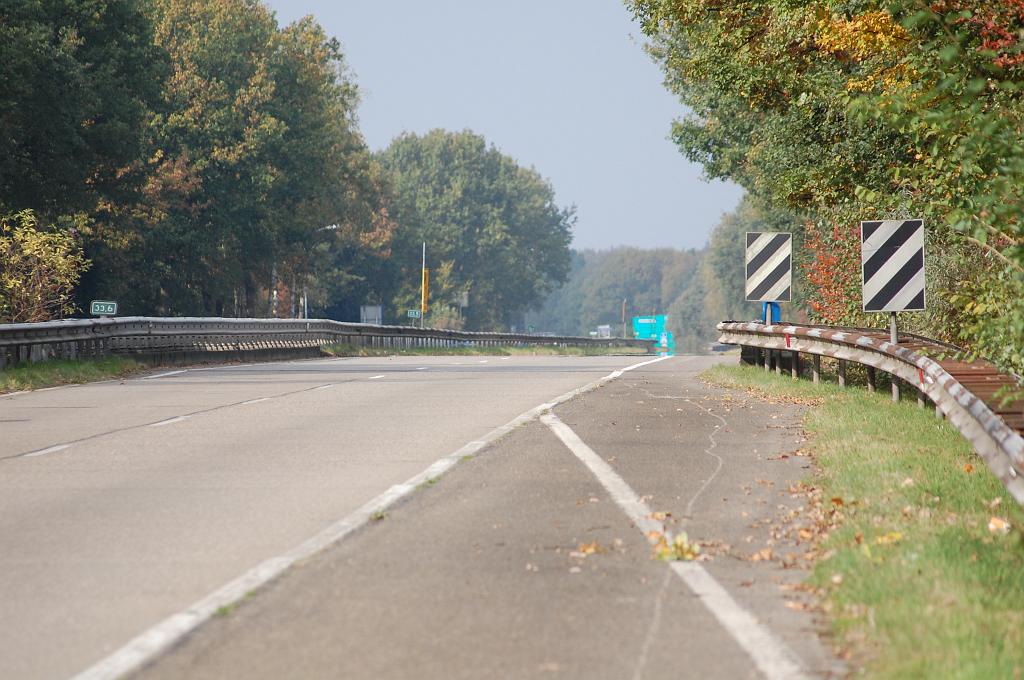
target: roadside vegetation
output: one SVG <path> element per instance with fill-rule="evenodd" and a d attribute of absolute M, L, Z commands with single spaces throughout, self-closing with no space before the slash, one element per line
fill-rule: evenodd
<path fill-rule="evenodd" d="M 807 514 L 815 519 L 815 559 L 810 586 L 819 594 L 821 610 L 832 623 L 840 653 L 872 678 L 1013 678 L 1024 673 L 1024 612 L 1019 605 L 1024 597 L 1024 513 L 953 426 L 911 403 L 891 404 L 888 394 L 792 379 L 752 367 L 718 366 L 703 374 L 705 379 L 717 385 L 746 390 L 767 399 L 790 401 L 808 406 L 803 422 L 808 438 L 805 452 L 816 462 L 816 473 L 794 492 L 808 496 Z"/>
<path fill-rule="evenodd" d="M 55 360 L 24 364 L 0 370 L 0 394 L 70 384 L 76 384 L 117 378 L 129 375 L 142 369 L 143 365 L 134 360 L 116 357 L 94 360 Z"/>
<path fill-rule="evenodd" d="M 861 311 L 860 220 L 924 218 L 927 232 L 928 311 L 903 318 L 908 328 L 961 345 L 1019 373 L 1024 369 L 1024 4 L 1019 0 L 820 0 L 627 0 L 650 41 L 648 51 L 664 71 L 666 86 L 685 106 L 671 128 L 671 138 L 688 158 L 703 165 L 708 178 L 734 181 L 747 189 L 746 212 L 760 215 L 763 228 L 794 232 L 795 296 L 791 319 L 805 312 L 818 323 L 884 327 L 884 318 Z M 742 241 L 734 236 L 722 254 L 741 259 Z M 734 301 L 739 291 L 730 280 L 727 290 Z"/>
<path fill-rule="evenodd" d="M 337 357 L 425 356 L 596 356 L 619 355 L 649 355 L 644 349 L 633 347 L 561 347 L 547 346 L 525 347 L 468 347 L 400 349 L 394 348 L 373 348 L 342 344 L 334 344 L 322 348 L 323 353 Z"/>

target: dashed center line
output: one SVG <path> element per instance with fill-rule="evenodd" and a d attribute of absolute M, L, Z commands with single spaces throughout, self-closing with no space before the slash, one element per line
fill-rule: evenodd
<path fill-rule="evenodd" d="M 188 419 L 190 416 L 178 416 L 176 417 L 150 424 L 149 427 L 160 427 L 181 422 Z"/>
<path fill-rule="evenodd" d="M 479 363 L 484 364 L 488 363 L 490 361 L 485 359 L 486 360 L 480 360 Z"/>
<path fill-rule="evenodd" d="M 428 367 L 419 367 L 415 369 L 419 371 L 425 370 L 427 370 L 430 368 Z"/>
<path fill-rule="evenodd" d="M 380 379 L 385 377 L 386 376 L 382 374 L 380 375 L 376 375 L 369 378 L 367 379 L 371 380 L 375 380 Z"/>
<path fill-rule="evenodd" d="M 60 451 L 69 448 L 71 444 L 61 444 L 53 446 L 47 448 L 25 454 L 20 457 L 36 457 Z"/>

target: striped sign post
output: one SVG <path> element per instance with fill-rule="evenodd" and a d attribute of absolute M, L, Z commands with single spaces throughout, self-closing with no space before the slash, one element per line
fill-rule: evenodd
<path fill-rule="evenodd" d="M 925 309 L 924 230 L 923 220 L 895 220 L 891 221 L 866 221 L 861 223 L 863 306 L 864 312 L 880 312 L 921 311 Z"/>
<path fill-rule="evenodd" d="M 787 232 L 746 232 L 745 266 L 746 270 L 745 297 L 746 301 L 769 303 L 791 300 L 792 282 L 792 234 Z M 767 304 L 766 323 L 771 321 L 770 313 L 771 305 Z"/>
<path fill-rule="evenodd" d="M 898 345 L 897 313 L 903 311 L 924 311 L 926 302 L 924 256 L 924 220 L 909 220 L 861 221 L 863 310 L 867 312 L 890 312 L 890 342 Z M 892 399 L 896 402 L 900 401 L 899 383 L 894 377 L 892 381 Z"/>

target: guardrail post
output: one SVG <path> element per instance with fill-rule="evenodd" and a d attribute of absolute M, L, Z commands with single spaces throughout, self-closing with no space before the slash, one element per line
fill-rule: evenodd
<path fill-rule="evenodd" d="M 800 376 L 801 370 L 801 356 L 799 352 L 793 351 L 791 354 L 791 377 L 797 380 Z"/>
<path fill-rule="evenodd" d="M 782 375 L 782 351 L 780 350 L 775 353 L 775 371 L 777 375 Z"/>
<path fill-rule="evenodd" d="M 840 387 L 846 387 L 847 381 L 847 361 L 840 358 L 838 369 L 838 382 Z"/>
<path fill-rule="evenodd" d="M 813 358 L 813 364 L 812 371 L 813 383 L 817 384 L 820 382 L 821 366 L 821 359 L 820 355 L 815 354 Z"/>
<path fill-rule="evenodd" d="M 917 391 L 917 399 L 918 407 L 922 409 L 926 406 L 926 397 L 923 391 L 919 389 Z"/>
<path fill-rule="evenodd" d="M 892 401 L 896 403 L 900 402 L 900 389 L 899 380 L 896 376 L 891 374 L 891 381 Z"/>
<path fill-rule="evenodd" d="M 767 349 L 763 349 L 763 355 L 764 363 L 763 365 L 766 372 L 770 372 L 771 358 L 771 350 Z"/>
<path fill-rule="evenodd" d="M 867 368 L 867 385 L 869 392 L 876 392 L 876 368 L 869 366 Z"/>

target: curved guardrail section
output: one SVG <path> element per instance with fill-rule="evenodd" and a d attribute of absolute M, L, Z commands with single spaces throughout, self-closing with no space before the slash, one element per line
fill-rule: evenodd
<path fill-rule="evenodd" d="M 397 349 L 421 347 L 451 347 L 463 344 L 478 346 L 520 345 L 558 346 L 637 347 L 652 350 L 655 343 L 647 340 L 477 332 L 340 322 L 328 320 L 197 318 L 188 317 L 115 317 L 107 318 L 0 325 L 0 365 L 54 358 L 96 357 L 117 354 L 157 355 L 172 353 L 205 353 L 271 350 L 310 350 L 334 343 Z"/>
<path fill-rule="evenodd" d="M 1024 506 L 1024 438 L 984 401 L 969 390 L 938 361 L 910 348 L 881 339 L 877 330 L 873 337 L 860 330 L 845 330 L 792 325 L 733 322 L 723 322 L 716 327 L 722 334 L 718 342 L 785 352 L 805 353 L 853 362 L 885 371 L 914 386 L 927 396 L 972 445 L 988 466 L 1020 504 Z M 938 342 L 935 349 L 943 349 Z"/>

